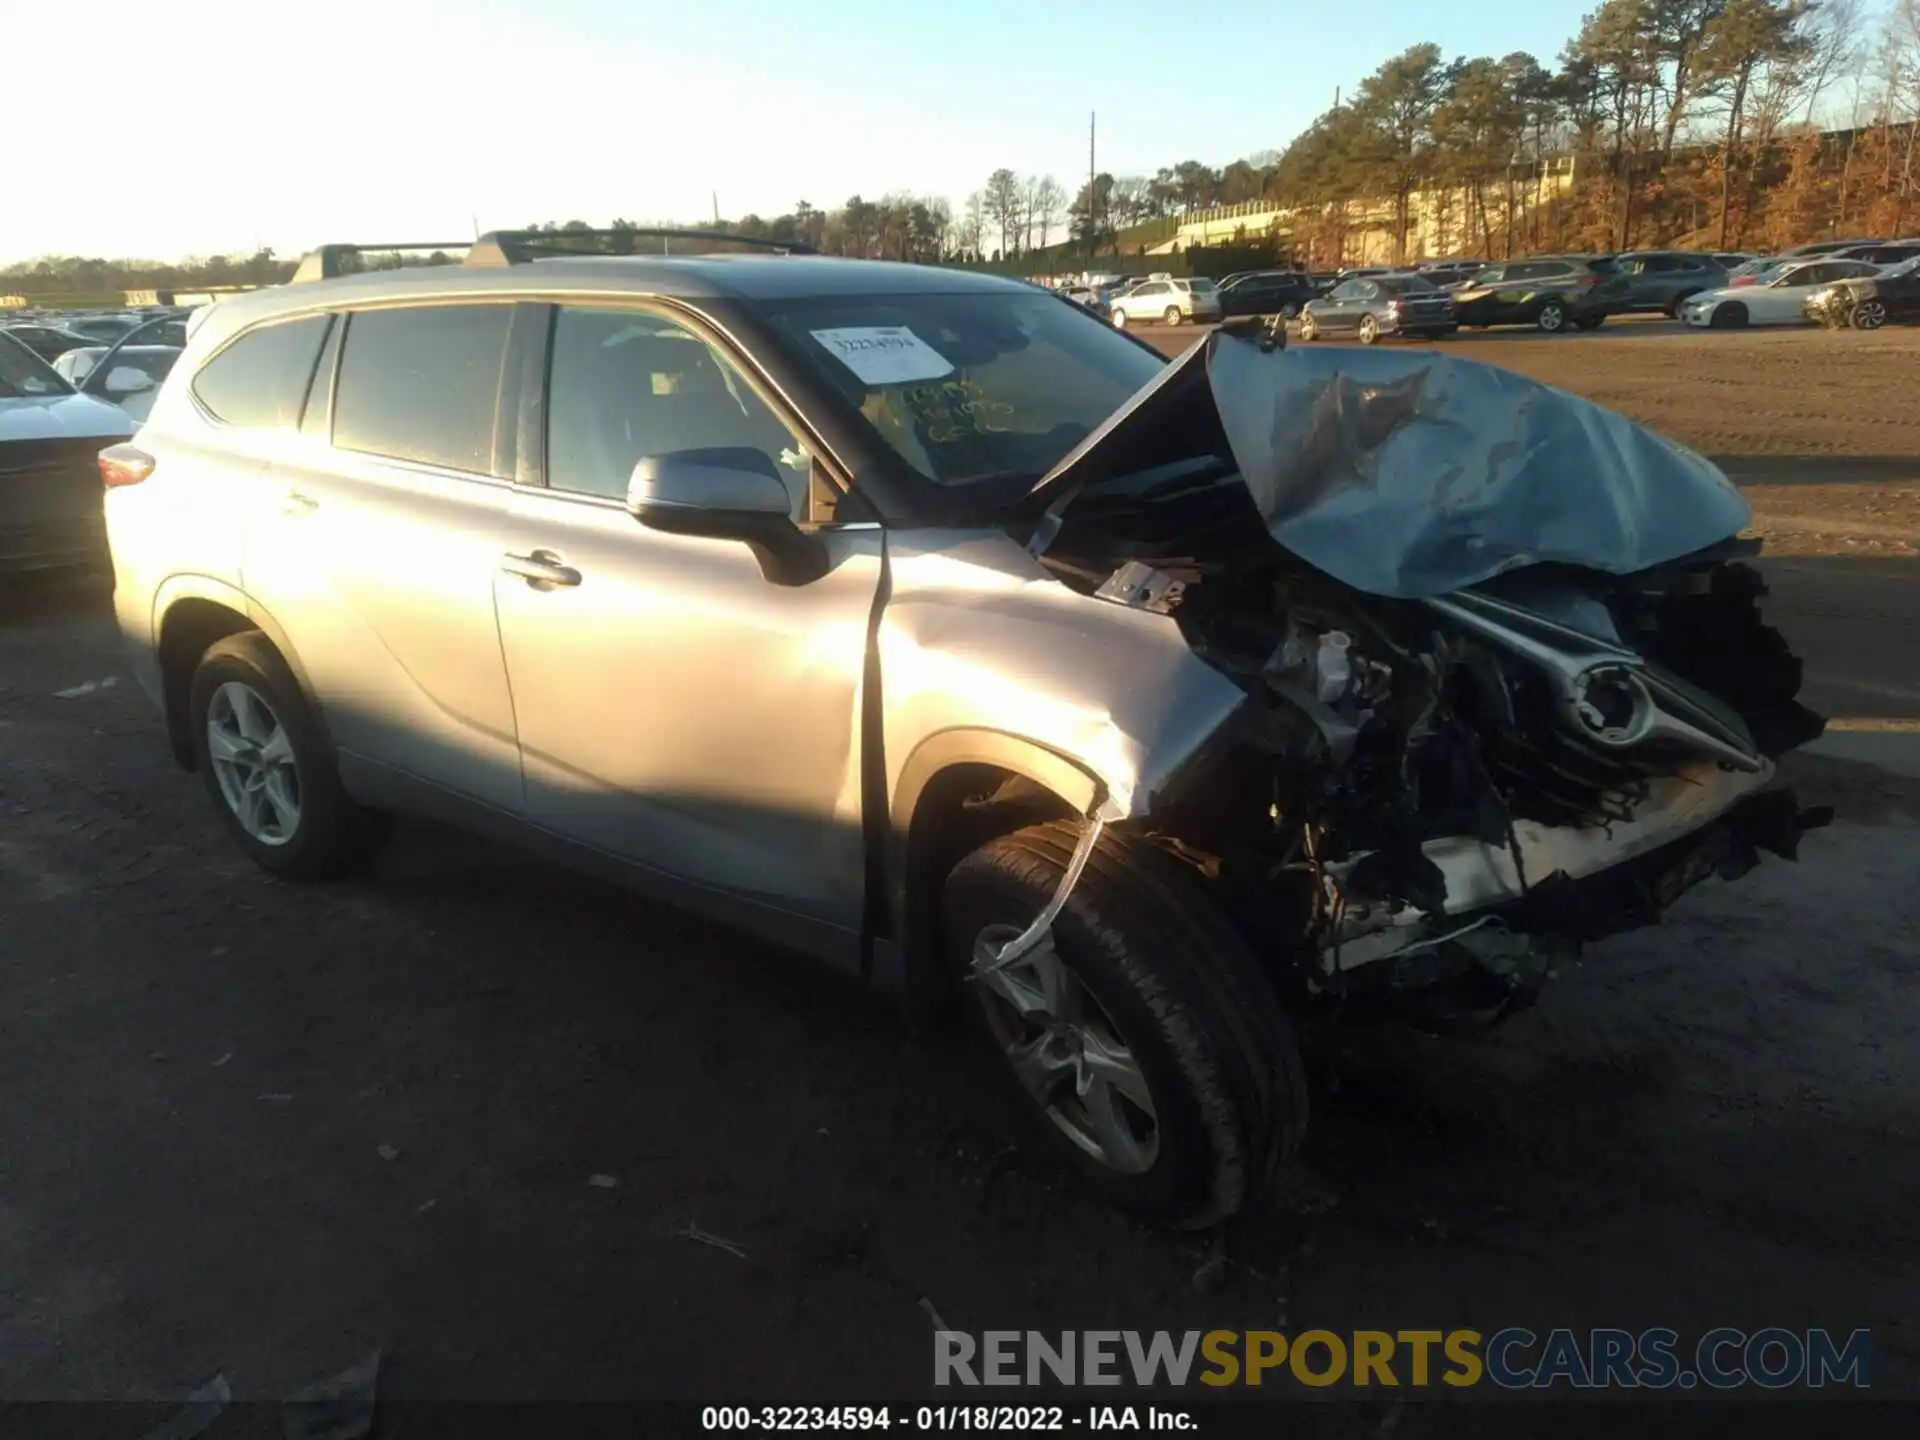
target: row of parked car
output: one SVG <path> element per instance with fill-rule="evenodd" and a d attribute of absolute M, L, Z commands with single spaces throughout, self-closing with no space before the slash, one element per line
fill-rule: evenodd
<path fill-rule="evenodd" d="M 1596 329 L 1612 316 L 1656 312 L 1708 329 L 1812 322 L 1865 329 L 1916 316 L 1920 237 L 1895 240 L 1856 239 L 1815 242 L 1768 257 L 1742 252 L 1637 251 L 1605 255 L 1579 254 L 1544 255 L 1500 262 L 1454 260 L 1411 268 L 1358 267 L 1332 273 L 1279 269 L 1232 274 L 1219 281 L 1154 275 L 1105 290 L 1069 290 L 1069 296 L 1105 315 L 1118 327 L 1141 323 L 1209 323 L 1240 317 L 1298 318 L 1303 339 L 1349 334 L 1368 344 L 1392 334 L 1435 339 L 1466 327 L 1531 326 L 1550 333 Z"/>
<path fill-rule="evenodd" d="M 187 310 L 158 307 L 140 311 L 116 312 L 15 312 L 0 321 L 0 346 L 16 354 L 22 351 L 64 383 L 64 391 L 89 394 L 125 409 L 136 421 L 144 418 L 156 392 L 187 343 Z"/>

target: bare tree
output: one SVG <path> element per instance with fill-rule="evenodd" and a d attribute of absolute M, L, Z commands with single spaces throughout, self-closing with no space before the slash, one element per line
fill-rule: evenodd
<path fill-rule="evenodd" d="M 984 214 L 999 231 L 999 253 L 1002 258 L 1010 257 L 1021 234 L 1025 209 L 1023 189 L 1020 179 L 1011 169 L 1001 168 L 990 174 L 983 192 Z"/>
<path fill-rule="evenodd" d="M 1058 226 L 1067 197 L 1062 186 L 1052 175 L 1031 179 L 1027 188 L 1027 204 L 1030 226 L 1037 231 L 1039 248 L 1044 249 L 1049 243 L 1052 230 Z"/>
<path fill-rule="evenodd" d="M 1806 11 L 1800 26 L 1809 46 L 1804 65 L 1805 124 L 1815 124 L 1820 100 L 1832 83 L 1857 71 L 1864 53 L 1860 38 L 1861 22 L 1861 0 L 1825 0 Z"/>

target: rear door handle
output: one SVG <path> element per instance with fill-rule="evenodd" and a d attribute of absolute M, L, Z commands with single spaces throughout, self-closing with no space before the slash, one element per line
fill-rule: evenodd
<path fill-rule="evenodd" d="M 508 553 L 503 557 L 502 570 L 523 579 L 534 589 L 547 589 L 578 586 L 582 580 L 581 571 L 563 564 L 557 553 L 544 549 L 537 549 L 525 554 Z"/>

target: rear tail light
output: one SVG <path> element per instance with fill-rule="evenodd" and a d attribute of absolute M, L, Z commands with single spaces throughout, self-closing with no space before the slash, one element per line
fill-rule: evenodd
<path fill-rule="evenodd" d="M 1755 277 L 1750 275 L 1733 277 L 1731 281 L 1731 287 L 1738 287 L 1751 285 L 1755 283 Z"/>
<path fill-rule="evenodd" d="M 1583 287 L 1591 287 L 1600 283 L 1600 276 L 1589 273 L 1576 277 L 1576 284 Z"/>
<path fill-rule="evenodd" d="M 119 444 L 103 450 L 97 459 L 103 483 L 107 489 L 138 484 L 150 476 L 156 465 L 153 457 L 131 445 Z"/>

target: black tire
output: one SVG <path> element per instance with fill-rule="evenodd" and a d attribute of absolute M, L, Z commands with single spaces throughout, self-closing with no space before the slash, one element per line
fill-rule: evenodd
<path fill-rule="evenodd" d="M 1728 302 L 1716 306 L 1709 317 L 1709 328 L 1724 329 L 1747 327 L 1750 313 L 1744 303 Z"/>
<path fill-rule="evenodd" d="M 1663 308 L 1663 313 L 1670 318 L 1678 318 L 1681 310 L 1690 299 L 1700 291 L 1687 291 L 1674 297 Z"/>
<path fill-rule="evenodd" d="M 192 678 L 188 714 L 196 766 L 221 819 L 242 850 L 266 871 L 288 879 L 311 879 L 345 873 L 372 858 L 390 831 L 390 816 L 356 807 L 341 787 L 332 753 L 319 724 L 285 660 L 263 634 L 253 630 L 218 640 L 202 656 Z M 209 715 L 216 693 L 229 682 L 240 682 L 264 700 L 288 741 L 297 778 L 298 820 L 287 839 L 270 845 L 250 833 L 226 797 L 209 751 Z"/>
<path fill-rule="evenodd" d="M 1576 328 L 1582 331 L 1589 332 L 1596 330 L 1603 325 L 1606 317 L 1602 315 L 1578 317 L 1573 322 Z"/>
<path fill-rule="evenodd" d="M 1312 316 L 1303 310 L 1300 318 L 1298 334 L 1300 341 L 1310 343 L 1318 339 L 1318 329 Z"/>
<path fill-rule="evenodd" d="M 1289 301 L 1283 303 L 1280 310 L 1281 317 L 1286 320 L 1293 320 L 1301 313 L 1300 303 Z"/>
<path fill-rule="evenodd" d="M 1849 316 L 1849 324 L 1852 328 L 1865 331 L 1878 330 L 1887 323 L 1887 310 L 1884 301 L 1869 299 L 1856 303 Z"/>
<path fill-rule="evenodd" d="M 1184 317 L 1178 306 L 1168 306 L 1163 315 L 1163 322 L 1170 327 L 1178 327 L 1183 323 Z"/>
<path fill-rule="evenodd" d="M 1156 1145 L 1150 1168 L 1130 1174 L 1081 1149 L 1017 1079 L 990 1015 L 999 998 L 978 982 L 965 981 L 969 1010 L 994 1051 L 993 1064 L 1042 1147 L 1074 1168 L 1111 1203 L 1158 1222 L 1195 1229 L 1225 1218 L 1263 1190 L 1299 1143 L 1307 1121 L 1307 1089 L 1292 1028 L 1245 942 L 1185 868 L 1150 844 L 1103 835 L 1052 932 L 1052 943 L 1069 976 L 1097 1003 L 1098 1013 L 1137 1061 L 1153 1103 Z M 1075 848 L 1076 826 L 1054 821 L 993 840 L 960 862 L 946 883 L 943 932 L 952 973 L 967 975 L 977 938 L 988 926 L 1023 928 L 1054 893 Z"/>

